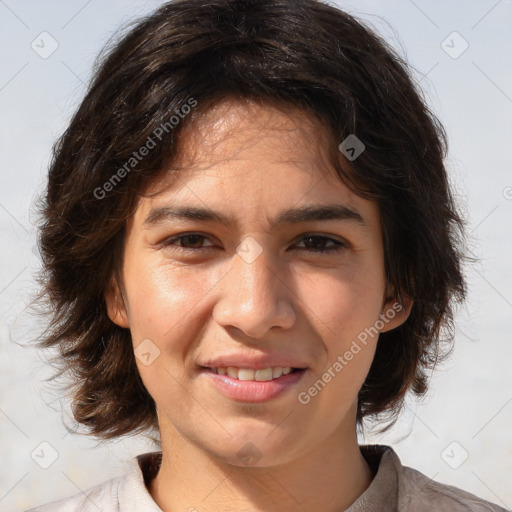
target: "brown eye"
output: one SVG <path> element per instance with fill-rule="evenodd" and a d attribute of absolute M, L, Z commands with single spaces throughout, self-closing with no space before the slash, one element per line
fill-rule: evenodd
<path fill-rule="evenodd" d="M 166 247 L 173 246 L 179 249 L 188 250 L 193 250 L 202 249 L 208 247 L 202 245 L 204 241 L 209 239 L 206 236 L 195 233 L 188 234 L 182 235 L 165 240 L 162 244 Z"/>
<path fill-rule="evenodd" d="M 338 241 L 331 238 L 317 235 L 308 235 L 302 238 L 301 243 L 305 242 L 306 248 L 300 248 L 300 250 L 306 250 L 310 252 L 322 253 L 326 253 L 338 251 L 347 246 L 346 245 Z M 331 246 L 325 247 L 328 243 L 335 244 Z"/>

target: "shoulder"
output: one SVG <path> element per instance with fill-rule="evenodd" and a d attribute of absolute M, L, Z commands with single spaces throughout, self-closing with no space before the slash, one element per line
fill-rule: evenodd
<path fill-rule="evenodd" d="M 141 510 L 145 512 L 161 512 L 161 510 L 152 499 L 145 485 L 146 478 L 150 478 L 158 468 L 160 462 L 161 452 L 152 452 L 139 455 L 131 460 L 126 473 L 90 488 L 71 497 L 56 501 L 27 510 L 26 512 L 133 512 Z"/>
<path fill-rule="evenodd" d="M 113 501 L 118 494 L 118 490 L 120 487 L 123 477 L 117 477 L 90 488 L 73 496 L 32 508 L 25 512 L 97 512 L 100 510 L 107 512 L 119 512 L 118 504 Z"/>
<path fill-rule="evenodd" d="M 429 512 L 433 510 L 441 512 L 508 512 L 505 508 L 492 503 L 462 489 L 435 481 L 415 469 L 402 465 L 396 453 L 388 446 L 387 457 L 391 458 L 396 470 L 398 482 L 398 511 Z"/>

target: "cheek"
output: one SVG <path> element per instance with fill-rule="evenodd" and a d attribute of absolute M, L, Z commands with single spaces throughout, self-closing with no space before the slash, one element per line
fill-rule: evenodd
<path fill-rule="evenodd" d="M 342 272 L 334 274 L 319 273 L 311 279 L 302 282 L 301 289 L 301 296 L 307 306 L 306 313 L 313 324 L 318 326 L 323 339 L 338 345 L 340 349 L 348 342 L 366 328 L 374 324 L 378 319 L 381 312 L 384 282 L 381 276 L 369 270 L 365 271 L 358 271 L 352 268 L 348 268 Z"/>
<path fill-rule="evenodd" d="M 130 305 L 130 328 L 135 342 L 141 337 L 154 337 L 161 344 L 174 329 L 179 329 L 180 324 L 187 323 L 201 299 L 206 294 L 207 288 L 204 279 L 199 278 L 200 272 L 192 272 L 187 268 L 171 267 L 167 265 L 156 265 L 151 267 L 135 270 L 134 275 L 138 277 L 132 280 L 130 289 L 127 284 L 127 289 Z"/>
<path fill-rule="evenodd" d="M 130 329 L 139 373 L 146 387 L 157 403 L 164 403 L 172 395 L 177 401 L 184 391 L 179 384 L 185 376 L 185 361 L 193 345 L 200 337 L 200 331 L 205 321 L 206 312 L 202 308 L 201 300 L 211 287 L 203 274 L 190 268 L 158 264 L 158 265 L 134 268 L 134 278 L 126 284 L 130 307 Z M 150 364 L 137 354 L 151 353 Z"/>
<path fill-rule="evenodd" d="M 352 405 L 367 376 L 375 354 L 378 336 L 372 337 L 370 329 L 379 318 L 381 293 L 365 279 L 352 279 L 338 280 L 325 278 L 316 280 L 315 286 L 311 286 L 303 296 L 308 297 L 309 311 L 309 321 L 314 325 L 323 346 L 324 356 L 321 366 L 316 367 L 312 379 L 302 391 L 298 401 L 302 404 L 309 403 L 322 418 L 326 429 L 335 428 Z"/>
<path fill-rule="evenodd" d="M 366 271 L 347 268 L 345 272 L 338 272 L 335 276 L 326 274 L 318 274 L 313 281 L 304 281 L 301 295 L 307 303 L 306 313 L 322 341 L 325 354 L 323 368 L 319 369 L 321 379 L 329 390 L 323 396 L 321 401 L 328 401 L 346 398 L 349 402 L 355 398 L 367 375 L 374 357 L 378 338 L 372 329 L 379 318 L 381 311 L 384 282 L 383 277 L 376 270 L 380 267 L 365 266 Z"/>

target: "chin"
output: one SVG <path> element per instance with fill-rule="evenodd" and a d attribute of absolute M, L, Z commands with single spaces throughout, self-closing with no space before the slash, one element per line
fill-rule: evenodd
<path fill-rule="evenodd" d="M 214 458 L 219 459 L 228 464 L 239 467 L 266 467 L 275 466 L 287 463 L 297 457 L 298 443 L 288 436 L 279 436 L 275 427 L 266 429 L 263 433 L 260 428 L 257 434 L 253 435 L 247 434 L 238 436 L 219 442 L 212 446 L 205 446 L 205 450 L 209 452 Z"/>

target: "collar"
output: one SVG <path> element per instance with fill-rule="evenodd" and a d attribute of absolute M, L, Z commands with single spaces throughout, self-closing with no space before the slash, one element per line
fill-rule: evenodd
<path fill-rule="evenodd" d="M 373 479 L 370 485 L 366 490 L 345 512 L 387 512 L 397 510 L 398 482 L 398 472 L 401 464 L 397 455 L 391 447 L 386 445 L 360 445 L 360 451 L 367 462 L 373 474 Z M 138 456 L 133 459 L 131 468 L 123 485 L 121 491 L 124 495 L 129 496 L 133 506 L 133 510 L 143 510 L 147 512 L 162 512 L 150 495 L 147 487 L 159 470 L 162 458 L 162 452 L 149 452 Z"/>

